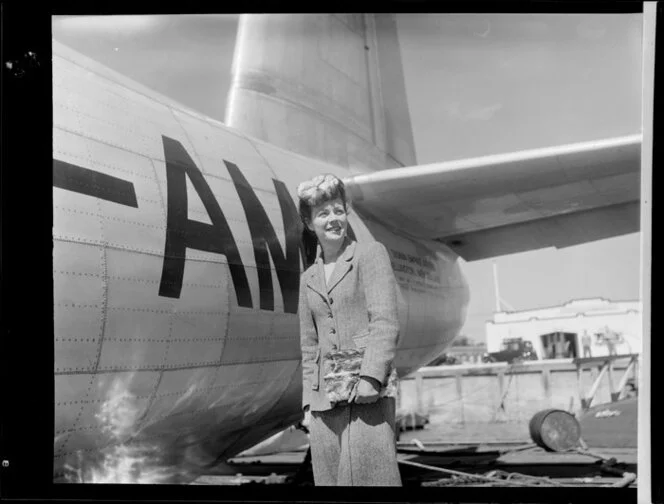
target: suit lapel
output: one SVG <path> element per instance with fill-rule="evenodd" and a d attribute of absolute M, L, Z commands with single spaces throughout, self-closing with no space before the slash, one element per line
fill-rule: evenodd
<path fill-rule="evenodd" d="M 346 275 L 352 268 L 352 261 L 354 254 L 356 243 L 355 241 L 350 241 L 347 245 L 341 257 L 338 259 L 329 281 L 327 292 L 330 293 L 334 288 Z M 321 264 L 321 271 L 323 269 Z"/>
<path fill-rule="evenodd" d="M 323 262 L 321 256 L 320 244 L 317 250 L 317 255 L 316 260 L 313 266 L 309 271 L 309 275 L 306 284 L 313 290 L 324 298 L 327 298 L 324 279 Z"/>

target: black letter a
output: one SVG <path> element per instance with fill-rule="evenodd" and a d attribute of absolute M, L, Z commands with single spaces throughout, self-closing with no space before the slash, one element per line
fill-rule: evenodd
<path fill-rule="evenodd" d="M 162 135 L 167 173 L 167 227 L 163 267 L 159 295 L 166 297 L 179 298 L 182 286 L 187 248 L 226 255 L 239 306 L 252 308 L 251 295 L 246 275 L 237 246 L 227 222 L 208 184 L 180 142 Z M 188 219 L 188 206 L 186 182 L 186 175 L 190 179 L 210 218 L 212 225 Z"/>

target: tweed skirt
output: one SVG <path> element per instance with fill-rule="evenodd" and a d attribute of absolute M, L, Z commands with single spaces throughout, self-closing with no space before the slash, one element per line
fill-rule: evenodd
<path fill-rule="evenodd" d="M 310 425 L 310 441 L 315 486 L 401 486 L 401 480 L 396 457 L 395 418 L 395 398 L 384 397 L 372 404 L 340 404 L 330 410 L 322 411 L 312 411 Z"/>

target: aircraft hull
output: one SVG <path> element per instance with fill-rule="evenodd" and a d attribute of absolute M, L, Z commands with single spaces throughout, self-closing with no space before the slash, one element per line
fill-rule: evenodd
<path fill-rule="evenodd" d="M 637 448 L 638 444 L 638 397 L 631 397 L 614 402 L 597 405 L 580 415 L 579 420 L 581 428 L 581 434 L 586 444 L 591 448 Z"/>
<path fill-rule="evenodd" d="M 350 170 L 306 158 L 242 135 L 213 120 L 189 110 L 54 42 L 53 74 L 54 84 L 54 246 L 55 388 L 54 477 L 55 481 L 171 482 L 191 480 L 207 468 L 250 447 L 300 419 L 301 377 L 297 305 L 298 280 L 304 264 L 300 251 L 301 224 L 294 205 L 296 184 L 316 173 L 330 172 L 345 178 Z M 464 322 L 469 293 L 455 254 L 443 245 L 409 237 L 353 212 L 349 220 L 357 240 L 379 240 L 388 247 L 399 285 L 400 339 L 396 363 L 401 376 L 429 362 L 456 337 Z"/>

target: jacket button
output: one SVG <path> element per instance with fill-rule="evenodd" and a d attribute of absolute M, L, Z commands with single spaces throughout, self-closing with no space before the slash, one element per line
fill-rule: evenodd
<path fill-rule="evenodd" d="M 337 331 L 333 328 L 331 329 L 330 330 L 330 334 L 335 334 L 336 332 Z"/>

